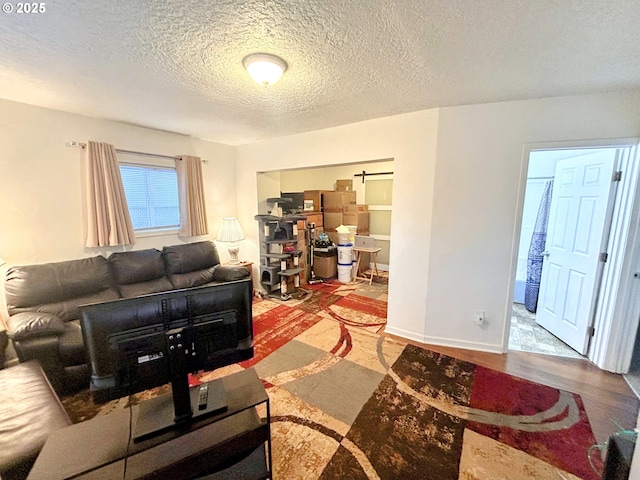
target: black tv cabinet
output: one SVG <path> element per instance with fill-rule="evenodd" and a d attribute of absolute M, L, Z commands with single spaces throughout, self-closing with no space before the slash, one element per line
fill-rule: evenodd
<path fill-rule="evenodd" d="M 271 447 L 269 398 L 254 369 L 249 369 L 222 378 L 227 398 L 227 408 L 224 412 L 185 424 L 138 442 L 129 439 L 129 410 L 122 410 L 58 430 L 49 436 L 29 475 L 29 480 L 78 478 L 87 479 L 122 478 L 127 454 L 127 479 L 169 478 L 176 479 L 208 478 L 212 480 L 220 478 L 237 478 L 239 471 L 243 478 L 271 479 Z M 261 419 L 257 410 L 264 403 L 267 417 Z M 132 414 L 139 407 L 134 405 Z"/>

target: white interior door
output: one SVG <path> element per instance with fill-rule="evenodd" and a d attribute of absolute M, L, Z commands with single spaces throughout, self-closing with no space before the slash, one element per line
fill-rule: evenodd
<path fill-rule="evenodd" d="M 559 161 L 556 167 L 545 252 L 536 317 L 537 322 L 581 354 L 585 354 L 588 348 L 589 332 L 596 303 L 596 295 L 603 264 L 599 258 L 606 246 L 613 204 L 614 190 L 613 174 L 615 163 L 613 155 L 605 153 L 595 153 L 590 155 Z"/>

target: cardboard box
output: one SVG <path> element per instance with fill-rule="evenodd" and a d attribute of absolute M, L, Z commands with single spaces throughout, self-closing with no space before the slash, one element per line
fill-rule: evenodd
<path fill-rule="evenodd" d="M 308 263 L 307 265 L 306 259 L 306 255 L 304 255 L 300 258 L 299 263 L 299 267 L 304 269 L 303 270 L 299 275 L 300 283 L 301 287 L 302 286 L 306 285 L 308 280 L 310 267 Z"/>
<path fill-rule="evenodd" d="M 323 212 L 338 212 L 342 213 L 344 205 L 356 204 L 356 192 L 327 192 L 323 194 Z M 326 227 L 326 220 L 325 225 Z"/>
<path fill-rule="evenodd" d="M 336 180 L 336 191 L 349 192 L 353 192 L 353 180 L 351 179 L 345 179 L 343 180 Z"/>
<path fill-rule="evenodd" d="M 367 205 L 359 205 L 347 205 L 343 206 L 343 225 L 354 225 L 358 227 L 358 231 L 364 231 L 369 229 L 369 214 Z"/>
<path fill-rule="evenodd" d="M 304 190 L 304 210 L 307 211 L 321 212 L 323 208 L 323 197 L 326 192 L 333 192 L 328 190 Z"/>
<path fill-rule="evenodd" d="M 319 212 L 306 212 L 302 214 L 307 218 L 307 226 L 311 226 L 311 223 L 315 223 L 316 228 L 324 226 L 323 225 L 323 214 Z"/>
<path fill-rule="evenodd" d="M 319 252 L 315 253 L 314 256 L 313 270 L 316 276 L 323 279 L 332 278 L 337 276 L 337 251 L 335 250 L 326 254 Z"/>
<path fill-rule="evenodd" d="M 343 224 L 343 216 L 342 212 L 325 212 L 323 220 L 323 227 L 325 231 L 330 230 L 335 230 L 335 228 Z"/>
<path fill-rule="evenodd" d="M 365 213 L 347 214 L 342 214 L 342 220 L 344 225 L 354 225 L 358 227 L 357 230 L 359 234 L 360 231 L 369 230 L 369 212 Z"/>
<path fill-rule="evenodd" d="M 368 207 L 367 205 L 359 204 L 351 204 L 347 205 L 343 205 L 343 214 L 355 214 L 364 213 L 368 212 Z"/>

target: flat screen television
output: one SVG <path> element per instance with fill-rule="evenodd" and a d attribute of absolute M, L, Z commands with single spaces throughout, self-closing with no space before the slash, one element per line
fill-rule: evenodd
<path fill-rule="evenodd" d="M 253 357 L 252 286 L 250 279 L 160 293 L 81 306 L 81 326 L 91 371 L 91 390 L 95 399 L 102 401 L 125 396 L 171 382 L 172 392 L 155 397 L 140 404 L 134 426 L 133 437 L 138 440 L 198 417 L 218 413 L 227 408 L 222 380 L 215 380 L 193 388 L 189 386 L 189 373 L 213 369 L 239 362 Z"/>

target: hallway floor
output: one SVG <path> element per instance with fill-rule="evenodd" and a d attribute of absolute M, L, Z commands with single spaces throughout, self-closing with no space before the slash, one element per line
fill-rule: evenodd
<path fill-rule="evenodd" d="M 575 358 L 585 358 L 535 322 L 535 314 L 527 311 L 523 304 L 514 303 L 513 308 L 509 344 L 509 349 L 544 354 Z"/>

